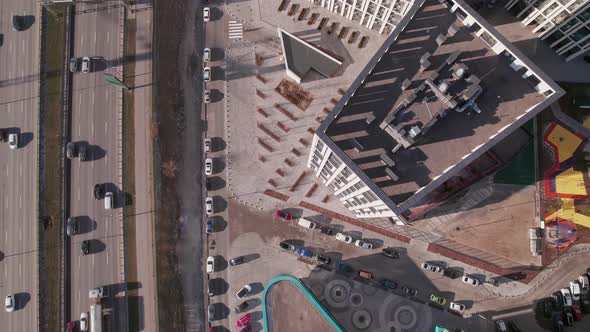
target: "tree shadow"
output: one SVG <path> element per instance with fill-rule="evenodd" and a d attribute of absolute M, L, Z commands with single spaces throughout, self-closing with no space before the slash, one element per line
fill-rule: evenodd
<path fill-rule="evenodd" d="M 24 309 L 31 299 L 31 295 L 27 292 L 19 292 L 14 295 L 16 304 L 15 305 L 15 310 L 19 310 Z"/>
<path fill-rule="evenodd" d="M 33 141 L 33 138 L 34 136 L 32 132 L 25 132 L 20 134 L 19 143 L 19 147 L 24 147 L 26 146 Z"/>
<path fill-rule="evenodd" d="M 226 184 L 226 181 L 220 177 L 216 176 L 211 176 L 213 177 L 208 177 L 206 180 L 206 188 L 208 191 L 212 191 L 219 190 L 225 188 Z"/>
<path fill-rule="evenodd" d="M 211 219 L 213 224 L 212 228 L 213 232 L 221 232 L 225 230 L 227 228 L 228 224 L 226 220 L 221 216 L 217 215 L 213 216 L 210 216 Z"/>
<path fill-rule="evenodd" d="M 89 216 L 85 215 L 86 216 L 79 216 L 76 218 L 79 224 L 79 234 L 89 233 L 97 229 L 97 222 L 94 220 Z"/>
<path fill-rule="evenodd" d="M 91 239 L 89 240 L 88 240 L 90 244 L 89 249 L 89 254 L 96 254 L 102 252 L 106 250 L 106 245 L 103 241 L 96 239 Z"/>
<path fill-rule="evenodd" d="M 213 47 L 215 48 L 211 48 L 211 61 L 215 61 L 222 60 L 225 58 L 225 51 L 223 48 Z"/>
<path fill-rule="evenodd" d="M 224 93 L 222 91 L 218 89 L 210 89 L 210 95 L 211 101 L 212 103 L 222 101 L 224 97 Z"/>
<path fill-rule="evenodd" d="M 224 279 L 220 278 L 213 278 L 215 279 L 210 279 L 209 282 L 213 288 L 213 296 L 216 296 L 226 294 L 229 289 L 229 285 Z"/>
<path fill-rule="evenodd" d="M 226 210 L 228 206 L 228 202 L 226 201 L 224 197 L 220 196 L 213 196 L 213 210 L 217 213 L 222 212 Z"/>
<path fill-rule="evenodd" d="M 219 272 L 224 270 L 228 268 L 228 261 L 221 255 L 215 255 L 214 257 L 213 255 L 215 262 L 215 272 Z"/>
<path fill-rule="evenodd" d="M 213 174 L 217 174 L 221 172 L 225 169 L 226 165 L 224 158 L 212 158 L 213 162 L 212 172 Z"/>
<path fill-rule="evenodd" d="M 227 148 L 227 144 L 223 138 L 221 137 L 212 137 L 211 140 L 211 151 L 214 152 L 222 151 L 226 149 Z"/>
<path fill-rule="evenodd" d="M 260 258 L 260 254 L 256 253 L 252 253 L 254 254 L 249 254 L 241 256 L 243 257 L 244 264 L 247 263 L 251 262 L 259 258 Z"/>
<path fill-rule="evenodd" d="M 251 288 L 252 286 L 252 290 L 249 295 L 250 296 L 254 296 L 260 293 L 264 290 L 264 286 L 260 282 L 256 282 L 254 283 L 250 283 Z"/>

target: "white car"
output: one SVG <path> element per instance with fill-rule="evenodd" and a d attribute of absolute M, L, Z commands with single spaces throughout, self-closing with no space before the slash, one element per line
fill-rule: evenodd
<path fill-rule="evenodd" d="M 479 280 L 476 279 L 468 276 L 463 276 L 461 279 L 463 283 L 465 283 L 474 286 L 478 286 L 480 284 Z"/>
<path fill-rule="evenodd" d="M 567 307 L 571 307 L 573 303 L 572 296 L 569 289 L 567 288 L 562 288 L 560 291 L 562 295 L 564 302 L 565 306 Z"/>
<path fill-rule="evenodd" d="M 82 67 L 81 71 L 84 73 L 89 73 L 90 71 L 90 62 L 91 62 L 90 58 L 86 56 L 82 58 Z"/>
<path fill-rule="evenodd" d="M 210 90 L 206 89 L 208 90 L 204 90 L 204 97 L 203 95 L 204 103 L 208 104 L 209 102 L 210 104 L 211 99 L 210 94 Z"/>
<path fill-rule="evenodd" d="M 213 214 L 213 198 L 211 197 L 206 197 L 205 204 L 206 202 L 206 211 L 207 215 L 209 215 Z"/>
<path fill-rule="evenodd" d="M 80 316 L 80 331 L 88 331 L 88 316 L 86 312 L 82 312 Z"/>
<path fill-rule="evenodd" d="M 210 9 L 209 7 L 205 7 L 203 10 L 203 18 L 204 22 L 209 22 L 210 20 Z"/>
<path fill-rule="evenodd" d="M 443 272 L 443 268 L 440 267 L 432 264 L 426 263 L 424 263 L 420 266 L 424 269 L 433 272 L 437 273 L 441 273 Z"/>
<path fill-rule="evenodd" d="M 210 82 L 211 80 L 211 71 L 210 67 L 205 67 L 203 70 L 203 78 L 204 82 Z"/>
<path fill-rule="evenodd" d="M 207 273 L 211 273 L 215 271 L 215 260 L 213 256 L 209 256 L 207 259 L 207 267 L 206 269 Z"/>
<path fill-rule="evenodd" d="M 248 284 L 247 284 L 241 288 L 236 294 L 237 299 L 241 299 L 249 295 L 249 294 L 252 290 L 252 287 Z"/>
<path fill-rule="evenodd" d="M 336 235 L 336 239 L 343 242 L 348 243 L 350 243 L 349 244 L 353 242 L 353 240 L 351 236 L 341 233 L 337 233 Z"/>
<path fill-rule="evenodd" d="M 204 148 L 205 152 L 209 152 L 211 149 L 211 139 L 209 138 L 205 138 L 204 141 Z"/>
<path fill-rule="evenodd" d="M 208 175 L 212 175 L 213 167 L 213 160 L 211 158 L 207 158 L 205 161 L 205 174 Z"/>
<path fill-rule="evenodd" d="M 369 249 L 369 250 L 373 249 L 373 245 L 371 243 L 363 241 L 364 240 L 356 240 L 355 243 L 356 246 L 365 249 Z"/>
<path fill-rule="evenodd" d="M 5 308 L 6 312 L 14 312 L 16 308 L 16 304 L 15 297 L 14 295 L 7 295 L 5 298 Z"/>
<path fill-rule="evenodd" d="M 508 330 L 506 323 L 502 320 L 499 320 L 494 323 L 496 323 L 496 327 L 498 331 L 503 332 L 507 332 Z"/>
<path fill-rule="evenodd" d="M 18 148 L 18 134 L 14 133 L 10 133 L 8 137 L 8 142 L 10 149 L 14 149 Z"/>
<path fill-rule="evenodd" d="M 211 50 L 208 48 L 204 48 L 203 57 L 203 61 L 205 62 L 209 62 L 211 59 Z"/>
<path fill-rule="evenodd" d="M 464 304 L 460 304 L 455 302 L 450 302 L 450 306 L 449 306 L 451 310 L 461 313 L 466 309 L 466 306 Z"/>

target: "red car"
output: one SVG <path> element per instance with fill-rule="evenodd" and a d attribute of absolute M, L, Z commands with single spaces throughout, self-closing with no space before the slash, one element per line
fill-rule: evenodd
<path fill-rule="evenodd" d="M 579 321 L 582 320 L 582 313 L 580 308 L 578 305 L 574 304 L 571 308 L 571 314 L 572 314 L 575 321 Z"/>
<path fill-rule="evenodd" d="M 289 213 L 284 211 L 278 210 L 276 212 L 276 217 L 278 217 L 286 220 L 290 220 L 292 219 L 292 215 Z"/>
<path fill-rule="evenodd" d="M 66 332 L 73 332 L 74 330 L 75 325 L 74 322 L 70 322 L 72 321 L 68 322 L 66 326 L 67 328 Z"/>
<path fill-rule="evenodd" d="M 249 314 L 244 314 L 237 322 L 236 320 L 236 325 L 238 328 L 245 327 L 246 327 L 246 324 L 250 321 L 251 317 Z"/>
<path fill-rule="evenodd" d="M 248 323 L 245 327 L 240 330 L 240 332 L 248 332 L 252 331 L 252 326 L 249 324 Z"/>

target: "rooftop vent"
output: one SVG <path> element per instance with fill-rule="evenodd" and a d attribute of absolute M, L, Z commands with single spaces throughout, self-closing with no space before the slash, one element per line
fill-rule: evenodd
<path fill-rule="evenodd" d="M 449 87 L 447 82 L 441 82 L 438 87 L 438 88 L 442 93 L 446 93 L 447 89 L 448 91 L 448 87 Z"/>
<path fill-rule="evenodd" d="M 413 126 L 408 133 L 411 138 L 415 138 L 417 136 L 421 133 L 421 129 L 417 126 Z"/>

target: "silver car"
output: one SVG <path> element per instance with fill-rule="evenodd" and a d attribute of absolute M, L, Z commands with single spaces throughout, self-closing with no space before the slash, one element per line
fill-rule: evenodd
<path fill-rule="evenodd" d="M 18 134 L 14 133 L 10 133 L 8 137 L 8 142 L 10 149 L 17 149 L 18 147 Z"/>
<path fill-rule="evenodd" d="M 7 295 L 5 298 L 5 308 L 6 312 L 14 312 L 16 309 L 16 303 L 15 296 L 13 295 Z"/>
<path fill-rule="evenodd" d="M 208 48 L 204 48 L 203 57 L 203 61 L 205 62 L 209 62 L 211 59 L 211 50 Z"/>
<path fill-rule="evenodd" d="M 206 82 L 210 82 L 211 80 L 211 68 L 209 67 L 205 67 L 203 71 L 203 80 Z"/>
<path fill-rule="evenodd" d="M 91 62 L 90 58 L 86 56 L 82 58 L 82 66 L 81 71 L 84 73 L 88 73 L 90 72 L 90 68 Z"/>
<path fill-rule="evenodd" d="M 211 100 L 210 95 L 210 89 L 209 91 L 208 89 L 204 91 L 204 102 L 206 103 L 210 103 Z"/>

